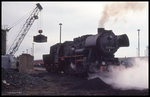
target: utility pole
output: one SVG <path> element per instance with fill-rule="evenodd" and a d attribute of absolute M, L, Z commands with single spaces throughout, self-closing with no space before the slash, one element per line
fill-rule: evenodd
<path fill-rule="evenodd" d="M 32 56 L 34 56 L 34 43 L 32 43 Z"/>
<path fill-rule="evenodd" d="M 61 42 L 61 27 L 62 23 L 59 23 L 60 27 L 60 44 Z"/>
<path fill-rule="evenodd" d="M 26 49 L 26 53 L 28 54 L 28 49 Z"/>
<path fill-rule="evenodd" d="M 138 31 L 138 57 L 140 57 L 140 29 L 136 30 Z"/>

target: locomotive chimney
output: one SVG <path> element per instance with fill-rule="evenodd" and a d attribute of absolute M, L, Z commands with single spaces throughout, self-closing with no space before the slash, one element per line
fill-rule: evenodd
<path fill-rule="evenodd" d="M 98 28 L 98 34 L 102 33 L 102 31 L 103 33 L 105 29 L 103 28 Z"/>

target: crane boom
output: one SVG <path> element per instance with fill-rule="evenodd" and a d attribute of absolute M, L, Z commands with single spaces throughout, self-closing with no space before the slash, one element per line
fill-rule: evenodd
<path fill-rule="evenodd" d="M 38 2 L 36 5 L 36 8 L 35 8 L 27 19 L 26 21 L 19 32 L 17 36 L 10 47 L 8 51 L 8 54 L 14 55 L 18 49 L 24 38 L 28 32 L 35 20 L 38 19 L 38 14 L 43 8 L 42 7 Z"/>

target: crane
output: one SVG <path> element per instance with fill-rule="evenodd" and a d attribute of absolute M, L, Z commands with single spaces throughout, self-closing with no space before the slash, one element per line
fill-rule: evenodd
<path fill-rule="evenodd" d="M 24 38 L 33 24 L 36 19 L 38 19 L 38 13 L 43 9 L 41 5 L 38 3 L 36 4 L 36 8 L 35 8 L 27 19 L 26 21 L 19 32 L 17 36 L 8 50 L 7 54 L 9 54 L 14 55 L 18 49 Z"/>
<path fill-rule="evenodd" d="M 41 10 L 43 9 L 41 5 L 38 3 L 37 3 L 35 8 L 34 9 L 31 13 L 30 15 L 26 20 L 22 27 L 17 36 L 8 50 L 6 55 L 2 55 L 1 58 L 2 56 L 2 68 L 9 69 L 18 69 L 17 64 L 17 60 L 14 55 L 17 51 L 19 47 L 26 35 L 36 19 L 38 19 L 38 15 Z M 6 31 L 7 33 L 12 27 L 4 30 Z"/>

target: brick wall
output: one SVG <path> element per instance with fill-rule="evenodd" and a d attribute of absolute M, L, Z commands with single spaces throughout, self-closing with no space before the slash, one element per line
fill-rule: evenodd
<path fill-rule="evenodd" d="M 23 54 L 19 56 L 19 72 L 26 73 L 28 73 L 32 71 L 33 69 L 33 56 L 32 56 L 28 54 Z"/>

